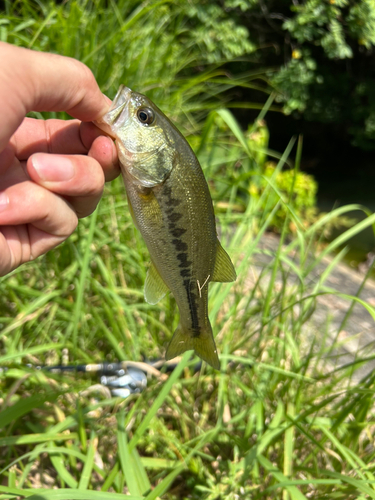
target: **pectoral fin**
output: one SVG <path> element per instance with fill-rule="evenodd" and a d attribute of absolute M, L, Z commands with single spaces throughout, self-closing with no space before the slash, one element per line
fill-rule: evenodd
<path fill-rule="evenodd" d="M 160 301 L 165 295 L 169 290 L 153 263 L 151 265 L 147 273 L 144 290 L 144 295 L 146 302 L 153 305 Z"/>
<path fill-rule="evenodd" d="M 215 265 L 213 275 L 210 280 L 214 282 L 230 282 L 235 281 L 237 277 L 236 272 L 229 256 L 223 248 L 217 239 L 217 248 Z"/>

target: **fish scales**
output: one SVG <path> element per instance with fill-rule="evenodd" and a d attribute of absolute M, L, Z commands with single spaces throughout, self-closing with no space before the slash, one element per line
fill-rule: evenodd
<path fill-rule="evenodd" d="M 203 287 L 200 294 L 197 281 L 201 284 L 212 274 L 215 262 L 214 250 L 216 243 L 216 232 L 212 209 L 208 210 L 211 200 L 208 192 L 199 193 L 202 180 L 198 169 L 189 169 L 190 176 L 182 182 L 181 176 L 184 169 L 183 163 L 178 162 L 177 166 L 173 169 L 169 178 L 161 185 L 149 191 L 148 197 L 140 197 L 135 186 L 127 182 L 128 196 L 143 237 L 150 252 L 151 259 L 166 284 L 173 294 L 180 310 L 181 322 L 184 326 L 193 330 L 195 335 L 199 335 L 200 330 L 208 328 L 209 322 L 207 313 L 208 291 L 208 286 Z M 199 245 L 200 241 L 210 241 L 211 245 Z M 149 215 L 142 217 L 149 210 Z M 147 222 L 154 219 L 153 223 Z"/>
<path fill-rule="evenodd" d="M 185 139 L 169 120 L 149 99 L 122 86 L 119 91 L 109 111 L 97 125 L 115 138 L 130 208 L 135 224 L 143 236 L 151 257 L 151 266 L 148 272 L 145 285 L 145 298 L 150 303 L 157 303 L 169 289 L 176 300 L 180 313 L 180 322 L 166 353 L 167 360 L 176 356 L 192 348 L 203 359 L 216 368 L 220 366 L 208 313 L 208 285 L 210 281 L 234 281 L 236 276 L 232 263 L 218 241 L 212 202 L 207 183 L 196 156 Z"/>

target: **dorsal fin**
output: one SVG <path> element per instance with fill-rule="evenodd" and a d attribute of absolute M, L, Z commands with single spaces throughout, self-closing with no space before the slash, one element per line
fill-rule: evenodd
<path fill-rule="evenodd" d="M 145 282 L 144 293 L 145 300 L 150 304 L 155 304 L 161 300 L 169 290 L 167 286 L 164 282 L 162 278 L 152 262 L 148 270 Z"/>
<path fill-rule="evenodd" d="M 213 275 L 210 280 L 214 282 L 231 282 L 236 280 L 237 276 L 232 262 L 228 254 L 223 248 L 217 239 L 217 245 L 216 258 L 214 270 Z"/>

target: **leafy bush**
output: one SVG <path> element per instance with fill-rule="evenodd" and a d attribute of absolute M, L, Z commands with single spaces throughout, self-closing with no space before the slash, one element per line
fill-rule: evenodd
<path fill-rule="evenodd" d="M 279 91 L 278 100 L 283 103 L 285 112 L 304 117 L 309 120 L 334 124 L 344 133 L 348 133 L 354 145 L 367 149 L 375 149 L 375 97 L 373 81 L 375 77 L 375 4 L 370 0 L 312 0 L 301 2 L 289 0 L 264 2 L 260 0 L 243 1 L 239 0 L 227 0 L 222 3 L 226 11 L 230 13 L 237 22 L 248 29 L 252 43 L 261 48 L 257 53 L 257 67 L 266 67 L 273 66 L 273 70 L 268 73 L 271 84 Z M 240 69 L 249 68 L 243 62 Z M 251 67 L 254 69 L 254 58 Z"/>
<path fill-rule="evenodd" d="M 350 135 L 354 144 L 363 148 L 373 148 L 375 143 L 375 93 L 373 83 L 375 77 L 374 48 L 375 40 L 375 7 L 370 0 L 338 0 L 334 1 L 316 0 L 297 3 L 290 0 L 262 2 L 258 0 L 224 0 L 219 3 L 210 0 L 182 2 L 159 1 L 152 5 L 135 0 L 106 3 L 102 0 L 88 2 L 74 1 L 62 3 L 5 2 L 5 16 L 0 21 L 0 40 L 44 50 L 49 50 L 81 59 L 92 68 L 104 92 L 113 96 L 120 81 L 135 89 L 145 91 L 175 118 L 194 112 L 195 117 L 180 121 L 189 132 L 194 132 L 194 118 L 201 120 L 203 110 L 215 107 L 219 98 L 224 102 L 230 98 L 229 92 L 237 83 L 248 89 L 248 96 L 259 101 L 258 90 L 268 90 L 266 73 L 268 67 L 268 80 L 279 93 L 277 99 L 283 103 L 285 112 L 322 122 L 335 124 Z M 210 86 L 203 84 L 209 80 Z"/>
<path fill-rule="evenodd" d="M 113 98 L 121 82 L 140 92 L 144 92 L 174 119 L 180 121 L 180 125 L 186 133 L 196 130 L 198 122 L 211 106 L 216 106 L 219 99 L 224 99 L 223 92 L 237 84 L 236 80 L 230 78 L 220 66 L 224 61 L 253 52 L 256 47 L 249 41 L 247 29 L 235 24 L 228 13 L 207 1 L 203 6 L 200 1 L 180 2 L 124 0 L 117 2 L 74 0 L 70 2 L 52 2 L 47 4 L 25 1 L 5 4 L 5 17 L 0 20 L 0 40 L 15 44 L 77 58 L 86 63 L 92 70 L 103 92 Z"/>
<path fill-rule="evenodd" d="M 295 212 L 307 227 L 317 220 L 317 211 L 316 202 L 317 184 L 313 177 L 310 175 L 290 169 L 276 172 L 276 164 L 272 162 L 266 162 L 264 172 L 259 188 L 254 183 L 250 188 L 250 194 L 256 198 L 260 198 L 262 193 L 269 182 L 273 183 L 274 189 L 264 202 L 264 206 L 276 206 L 281 198 L 285 201 L 290 200 L 293 205 Z M 288 214 L 288 209 L 283 205 L 280 205 L 269 225 L 280 232 L 283 227 Z M 292 221 L 289 225 L 289 231 L 295 234 L 296 228 Z"/>
<path fill-rule="evenodd" d="M 277 206 L 281 198 L 285 203 L 292 202 L 296 215 L 308 226 L 317 220 L 317 211 L 316 202 L 317 184 L 312 176 L 295 170 L 290 163 L 284 170 L 276 168 L 276 164 L 268 159 L 275 154 L 268 150 L 269 132 L 264 117 L 256 120 L 243 135 L 239 125 L 232 114 L 227 110 L 218 110 L 210 114 L 203 128 L 203 139 L 199 136 L 188 137 L 204 168 L 211 185 L 212 195 L 218 207 L 225 210 L 229 208 L 238 212 L 245 212 L 246 208 L 250 202 L 259 203 L 262 211 L 266 212 L 272 207 Z M 269 224 L 270 229 L 281 232 L 288 214 L 288 210 L 282 203 L 278 208 Z M 288 232 L 295 232 L 295 226 L 291 222 Z M 268 189 L 271 184 L 272 190 Z"/>

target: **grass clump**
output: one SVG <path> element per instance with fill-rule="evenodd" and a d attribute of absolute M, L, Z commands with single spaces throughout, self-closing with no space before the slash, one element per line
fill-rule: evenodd
<path fill-rule="evenodd" d="M 231 113 L 222 107 L 206 112 L 232 82 L 217 81 L 211 69 L 188 77 L 183 70 L 194 66 L 188 59 L 168 81 L 148 67 L 158 48 L 156 36 L 168 35 L 169 18 L 152 30 L 156 8 L 167 8 L 167 3 L 103 3 L 98 1 L 48 5 L 19 2 L 13 7 L 8 2 L 3 32 L 9 40 L 74 56 L 89 62 L 111 96 L 121 80 L 138 90 L 148 90 L 159 105 L 180 103 L 173 112 L 189 118 L 184 129 L 196 132 L 202 115 L 207 115 L 200 136 L 190 138 L 210 182 L 222 240 L 236 264 L 238 279 L 235 284 L 215 284 L 210 287 L 210 314 L 222 363 L 220 373 L 204 365 L 200 373 L 194 372 L 195 361 L 188 352 L 169 376 L 160 372 L 149 379 L 147 390 L 124 399 L 114 398 L 92 377 L 75 373 L 62 375 L 34 369 L 28 365 L 137 360 L 162 357 L 179 318 L 174 300 L 167 296 L 157 307 L 144 303 L 142 290 L 148 264 L 147 251 L 133 225 L 125 200 L 121 179 L 108 185 L 101 204 L 91 218 L 81 221 L 75 234 L 56 250 L 0 279 L 0 453 L 0 498 L 58 499 L 208 499 L 361 499 L 374 498 L 374 374 L 363 370 L 371 357 L 371 345 L 352 353 L 349 363 L 340 361 L 348 341 L 340 337 L 354 307 L 361 308 L 374 319 L 375 309 L 359 297 L 368 275 L 352 296 L 339 287 L 334 290 L 329 280 L 345 255 L 345 243 L 359 231 L 374 224 L 375 216 L 360 206 L 341 207 L 306 227 L 295 205 L 292 180 L 289 192 L 277 190 L 276 177 L 289 164 L 297 170 L 302 147 L 291 142 L 277 159 L 271 176 L 264 176 L 260 165 L 269 151 L 261 146 L 253 150 Z M 355 208 L 364 211 L 366 218 L 322 249 L 318 241 L 326 224 Z M 333 329 L 327 310 L 321 306 L 330 299 L 341 300 L 347 312 L 339 326 Z M 266 233 L 280 208 L 285 214 L 279 239 Z M 257 198 L 243 191 L 244 180 L 265 185 Z M 132 32 L 135 40 L 125 66 L 121 66 L 122 42 L 130 44 Z M 108 51 L 114 54 L 110 74 L 101 57 Z M 238 182 L 225 178 L 239 159 Z M 151 40 L 136 58 L 136 52 L 147 35 Z M 219 117 L 220 132 L 212 134 L 212 123 Z M 286 239 L 291 223 L 295 229 L 295 238 Z M 112 31 L 104 32 L 103 15 Z M 291 161 L 291 151 L 296 151 L 296 165 Z M 262 121 L 270 101 L 258 117 Z M 71 35 L 68 40 L 57 32 Z M 338 251 L 329 261 L 323 260 Z"/>
<path fill-rule="evenodd" d="M 267 228 L 278 206 L 259 216 L 260 199 L 250 203 L 241 217 L 229 208 L 220 215 L 222 238 L 237 263 L 239 278 L 234 285 L 214 285 L 210 294 L 210 315 L 221 354 L 222 367 L 219 373 L 206 366 L 200 374 L 195 373 L 187 354 L 167 380 L 162 375 L 150 381 L 146 392 L 121 400 L 98 391 L 93 380 L 75 375 L 63 376 L 34 370 L 19 363 L 59 363 L 66 349 L 71 362 L 93 362 L 161 357 L 178 320 L 173 299 L 167 298 L 158 307 L 145 304 L 141 292 L 148 260 L 146 249 L 133 227 L 124 202 L 122 182 L 116 181 L 108 189 L 94 217 L 81 223 L 77 234 L 55 251 L 1 279 L 1 365 L 9 367 L 1 379 L 2 407 L 0 418 L 2 452 L 0 466 L 6 485 L 0 488 L 5 497 L 66 498 L 120 498 L 125 492 L 136 498 L 267 498 L 336 498 L 373 498 L 373 374 L 360 375 L 359 368 L 365 363 L 366 351 L 358 352 L 356 360 L 343 367 L 338 361 L 342 346 L 332 340 L 336 332 L 319 330 L 313 319 L 321 297 L 343 295 L 324 284 L 345 253 L 341 251 L 321 273 L 317 270 L 323 256 L 362 228 L 352 228 L 321 253 L 314 244 L 321 220 L 307 230 L 289 202 L 279 199 L 298 229 L 298 238 L 283 243 L 283 233 L 272 250 L 264 246 Z M 280 169 L 288 156 L 289 146 L 275 170 Z M 272 181 L 262 196 L 274 195 Z M 348 306 L 360 298 L 345 296 Z M 362 225 L 371 225 L 375 217 L 370 215 Z M 371 305 L 361 304 L 374 316 Z"/>

